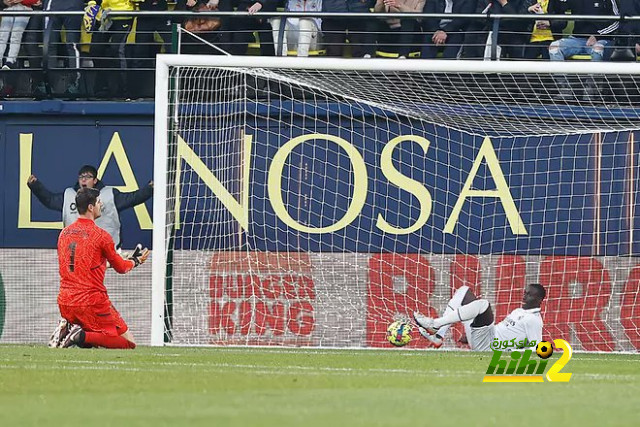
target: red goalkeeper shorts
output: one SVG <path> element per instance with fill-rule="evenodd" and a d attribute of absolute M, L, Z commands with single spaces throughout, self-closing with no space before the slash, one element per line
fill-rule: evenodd
<path fill-rule="evenodd" d="M 117 311 L 110 302 L 101 304 L 88 306 L 73 306 L 59 305 L 61 316 L 71 323 L 80 325 L 85 332 L 95 332 L 102 333 L 108 336 L 118 336 L 123 334 L 128 330 L 128 326 Z"/>

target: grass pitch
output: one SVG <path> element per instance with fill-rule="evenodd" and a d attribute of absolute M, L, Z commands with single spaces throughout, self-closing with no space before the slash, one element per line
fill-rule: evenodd
<path fill-rule="evenodd" d="M 344 350 L 139 348 L 132 351 L 83 350 L 79 349 L 55 350 L 42 347 L 0 345 L 0 417 L 2 426 L 265 426 L 330 426 L 491 426 L 495 425 L 640 426 L 640 355 L 575 355 L 562 372 L 573 372 L 570 383 L 506 384 L 487 384 L 481 382 L 491 355 L 467 352 L 406 351 L 354 351 Z"/>

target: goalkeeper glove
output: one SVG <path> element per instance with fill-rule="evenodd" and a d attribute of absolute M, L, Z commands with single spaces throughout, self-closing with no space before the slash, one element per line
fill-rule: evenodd
<path fill-rule="evenodd" d="M 143 249 L 141 244 L 137 244 L 133 252 L 128 258 L 130 260 L 134 261 L 136 267 L 144 263 L 149 256 L 150 255 L 150 251 L 146 248 Z"/>

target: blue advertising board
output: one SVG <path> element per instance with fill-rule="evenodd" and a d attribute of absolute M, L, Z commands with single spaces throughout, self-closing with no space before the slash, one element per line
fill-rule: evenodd
<path fill-rule="evenodd" d="M 180 224 L 176 231 L 176 246 L 191 249 L 248 249 L 270 251 L 390 252 L 407 253 L 499 253 L 577 255 L 626 255 L 639 253 L 637 212 L 639 183 L 637 135 L 625 132 L 543 136 L 506 136 L 473 134 L 392 114 L 380 114 L 339 104 L 300 111 L 294 106 L 249 105 L 245 122 L 236 129 L 224 128 L 214 119 L 197 123 L 202 132 L 184 132 L 177 141 L 183 173 L 180 179 Z M 132 115 L 94 102 L 92 115 L 75 112 L 41 113 L 18 121 L 15 116 L 1 116 L 3 177 L 0 242 L 1 247 L 54 248 L 61 214 L 45 209 L 27 190 L 24 178 L 33 173 L 52 191 L 62 191 L 76 181 L 78 168 L 84 163 L 99 165 L 105 182 L 127 192 L 143 186 L 153 177 L 153 116 L 148 104 Z M 151 201 L 143 207 L 121 213 L 125 248 L 139 242 L 151 245 Z M 243 187 L 243 155 L 250 150 L 249 184 Z M 211 185 L 211 175 L 220 181 L 234 200 L 227 199 Z M 195 156 L 186 155 L 187 147 Z"/>
<path fill-rule="evenodd" d="M 131 191 L 144 186 L 153 178 L 153 109 L 146 106 L 144 114 L 123 114 L 123 108 L 110 105 L 94 105 L 88 102 L 89 110 L 77 103 L 71 111 L 66 112 L 62 106 L 74 103 L 57 104 L 60 108 L 34 114 L 33 107 L 16 115 L 7 114 L 0 116 L 0 125 L 2 132 L 2 149 L 0 153 L 3 185 L 0 195 L 2 229 L 0 233 L 0 247 L 13 248 L 52 248 L 56 246 L 58 235 L 62 226 L 61 213 L 47 209 L 32 195 L 26 184 L 27 178 L 33 173 L 51 192 L 60 193 L 77 182 L 79 168 L 86 163 L 100 169 L 100 176 L 105 184 L 114 186 L 122 191 Z M 143 207 L 122 211 L 121 216 L 124 247 L 132 247 L 138 242 L 149 245 L 151 241 L 151 224 L 152 201 L 148 201 Z M 5 103 L 15 109 L 22 103 Z"/>

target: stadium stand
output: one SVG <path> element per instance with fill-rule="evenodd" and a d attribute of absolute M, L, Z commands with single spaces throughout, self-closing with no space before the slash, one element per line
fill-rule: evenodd
<path fill-rule="evenodd" d="M 541 19 L 546 14 L 597 13 L 581 8 L 580 1 L 543 0 L 516 2 L 509 8 L 501 3 L 469 0 L 372 0 L 365 2 L 350 0 L 326 0 L 322 1 L 274 0 L 255 2 L 248 0 L 180 0 L 176 3 L 159 0 L 104 0 L 96 6 L 93 0 L 86 4 L 79 0 L 44 0 L 3 0 L 0 4 L 3 14 L 0 26 L 0 46 L 6 46 L 0 77 L 1 98 L 124 99 L 152 98 L 154 83 L 154 57 L 156 53 L 177 52 L 202 54 L 332 56 L 426 59 L 436 58 L 519 59 L 548 60 L 549 52 L 565 40 L 587 39 L 591 34 L 579 34 L 592 26 L 571 20 Z M 261 17 L 260 12 L 329 12 L 386 14 L 390 13 L 461 14 L 476 12 L 486 14 L 481 20 L 426 18 L 420 19 L 368 18 L 312 19 Z M 638 34 L 638 21 L 623 20 L 618 29 L 618 21 L 607 21 L 608 32 L 594 46 L 600 49 L 606 39 L 601 56 L 607 61 L 617 48 L 616 61 L 624 52 L 626 60 L 634 59 Z M 625 2 L 618 11 L 608 0 L 597 14 L 630 16 L 639 13 L 637 2 Z M 176 11 L 210 12 L 211 11 L 249 11 L 249 15 L 215 17 L 171 15 Z M 499 20 L 496 26 L 492 18 L 502 13 L 536 14 L 537 20 Z M 587 50 L 565 54 L 565 59 L 581 61 L 593 59 Z M 70 14 L 53 16 L 45 26 L 46 10 L 64 11 Z M 112 11 L 131 11 L 131 16 L 113 16 Z M 11 14 L 33 9 L 34 14 L 24 17 Z M 144 11 L 167 12 L 166 16 L 144 15 Z"/>

